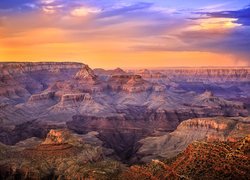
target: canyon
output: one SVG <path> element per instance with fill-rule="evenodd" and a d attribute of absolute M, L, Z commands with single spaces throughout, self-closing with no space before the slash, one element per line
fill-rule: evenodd
<path fill-rule="evenodd" d="M 84 173 L 87 177 L 96 176 L 85 170 L 86 166 L 95 172 L 97 166 L 107 166 L 105 173 L 109 174 L 121 172 L 126 164 L 142 163 L 149 162 L 153 159 L 161 160 L 175 158 L 193 143 L 200 141 L 208 143 L 221 142 L 235 143 L 250 134 L 250 122 L 249 118 L 250 106 L 250 67 L 234 68 L 167 68 L 160 70 L 123 70 L 119 68 L 112 70 L 92 69 L 87 65 L 81 63 L 61 62 L 41 62 L 39 63 L 0 63 L 0 153 L 3 153 L 0 160 L 0 173 L 5 177 L 21 176 L 42 178 L 57 177 L 61 176 L 66 179 L 73 175 L 77 178 L 82 178 Z M 63 163 L 72 164 L 73 170 L 69 172 Z M 32 169 L 28 169 L 19 164 L 20 161 L 26 162 Z M 42 158 L 46 159 L 45 165 L 37 159 Z M 13 162 L 19 171 L 12 171 Z M 46 166 L 47 170 L 39 171 L 40 166 Z M 38 160 L 36 164 L 32 164 L 32 159 Z M 20 151 L 20 155 L 13 155 Z M 80 163 L 75 159 L 81 159 Z"/>

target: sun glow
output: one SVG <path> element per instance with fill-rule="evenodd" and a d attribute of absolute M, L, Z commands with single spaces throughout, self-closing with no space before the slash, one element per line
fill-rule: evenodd
<path fill-rule="evenodd" d="M 95 8 L 82 7 L 78 7 L 80 8 L 77 8 L 71 11 L 71 15 L 76 16 L 81 16 L 79 17 L 83 16 L 86 16 L 90 14 L 93 14 L 98 13 L 102 10 Z"/>
<path fill-rule="evenodd" d="M 198 25 L 195 25 L 190 28 L 193 30 L 223 30 L 232 29 L 240 26 L 242 25 L 236 22 L 239 19 L 233 18 L 209 18 L 207 19 L 200 19 L 196 21 L 198 21 Z"/>

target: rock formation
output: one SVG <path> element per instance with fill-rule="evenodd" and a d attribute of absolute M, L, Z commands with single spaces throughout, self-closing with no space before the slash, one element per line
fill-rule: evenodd
<path fill-rule="evenodd" d="M 218 117 L 216 118 L 200 118 L 192 119 L 184 121 L 178 126 L 176 130 L 170 133 L 163 135 L 152 137 L 148 137 L 140 141 L 142 145 L 138 151 L 138 156 L 142 156 L 142 161 L 150 161 L 150 160 L 158 157 L 165 158 L 169 158 L 173 157 L 177 155 L 184 150 L 187 146 L 193 142 L 198 140 L 215 141 L 230 141 L 235 142 L 241 138 L 247 136 L 250 132 L 250 118 L 230 118 Z"/>
<path fill-rule="evenodd" d="M 43 101 L 49 101 L 53 100 L 55 96 L 55 92 L 46 92 L 44 93 L 31 95 L 28 101 L 30 103 L 46 103 Z"/>
<path fill-rule="evenodd" d="M 167 68 L 160 70 L 154 70 L 150 72 L 148 70 L 144 70 L 134 71 L 135 74 L 146 74 L 144 75 L 161 73 L 167 77 L 172 79 L 187 80 L 192 81 L 209 79 L 217 81 L 230 81 L 241 80 L 248 81 L 249 77 L 250 69 L 249 67 L 235 68 L 205 68 L 207 67 L 201 68 L 194 68 L 190 67 L 192 68 Z"/>
<path fill-rule="evenodd" d="M 80 71 L 76 73 L 75 78 L 75 79 L 79 80 L 83 80 L 94 81 L 96 79 L 96 75 L 94 73 L 92 69 L 91 70 L 88 66 L 84 66 L 86 67 L 83 67 Z"/>
<path fill-rule="evenodd" d="M 50 129 L 61 128 L 67 128 L 78 133 L 86 133 L 95 131 L 99 133 L 98 137 L 103 141 L 106 147 L 112 148 L 123 161 L 133 161 L 140 145 L 138 141 L 149 136 L 153 136 L 156 132 L 169 133 L 175 130 L 180 123 L 188 119 L 193 118 L 224 116 L 229 117 L 248 116 L 248 93 L 250 89 L 247 79 L 249 77 L 247 68 L 239 69 L 232 68 L 212 69 L 181 69 L 152 70 L 134 71 L 125 72 L 121 69 L 109 70 L 103 70 L 99 69 L 93 70 L 83 63 L 62 63 L 0 63 L 0 142 L 11 145 L 32 137 L 44 138 Z M 240 128 L 245 129 L 244 123 L 236 125 Z"/>
<path fill-rule="evenodd" d="M 82 136 L 74 134 L 66 130 L 50 130 L 45 141 L 40 144 L 36 145 L 24 141 L 21 146 L 20 144 L 12 147 L 0 144 L 0 178 L 3 179 L 13 178 L 28 179 L 46 179 L 61 178 L 65 179 L 84 178 L 107 178 L 115 174 L 120 170 L 121 166 L 118 162 L 106 159 L 113 151 L 103 148 L 99 141 L 95 136 L 95 133 L 90 133 Z M 90 139 L 92 143 L 89 143 Z M 93 142 L 97 141 L 97 143 Z"/>
<path fill-rule="evenodd" d="M 194 142 L 187 147 L 183 153 L 182 153 L 176 158 L 169 161 L 167 160 L 161 161 L 157 160 L 152 160 L 152 162 L 145 165 L 139 166 L 138 165 L 130 167 L 130 169 L 126 171 L 122 174 L 122 178 L 127 180 L 132 179 L 250 179 L 250 174 L 249 172 L 250 168 L 249 163 L 250 165 L 250 137 L 249 135 L 241 139 L 236 142 Z"/>
<path fill-rule="evenodd" d="M 125 75 L 128 73 L 126 72 L 122 69 L 121 68 L 117 68 L 112 70 L 106 70 L 99 68 L 93 70 L 95 74 L 97 74 L 99 76 L 106 76 L 121 75 Z"/>

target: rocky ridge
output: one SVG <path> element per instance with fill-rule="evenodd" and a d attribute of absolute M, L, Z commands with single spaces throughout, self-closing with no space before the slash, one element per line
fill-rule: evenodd
<path fill-rule="evenodd" d="M 250 167 L 250 139 L 249 135 L 235 142 L 219 142 L 221 141 L 212 142 L 196 141 L 191 144 L 175 159 L 162 161 L 157 160 L 152 160 L 152 162 L 145 165 L 139 166 L 137 165 L 130 167 L 130 169 L 122 174 L 123 179 L 190 179 L 250 179 L 250 172 L 249 174 Z"/>
<path fill-rule="evenodd" d="M 175 131 L 166 134 L 153 137 L 148 137 L 144 139 L 140 140 L 141 146 L 137 153 L 140 158 L 141 155 L 143 161 L 149 161 L 155 158 L 170 158 L 174 157 L 184 150 L 188 145 L 195 141 L 201 140 L 206 141 L 226 141 L 235 142 L 244 137 L 250 134 L 250 118 L 233 118 L 217 117 L 215 118 L 200 118 L 192 119 L 184 121 L 179 125 Z"/>
<path fill-rule="evenodd" d="M 222 68 L 224 67 L 218 68 L 211 68 L 207 67 L 195 68 L 192 67 L 188 68 L 181 68 L 175 67 L 177 68 L 167 68 L 160 70 L 151 70 L 153 71 L 145 70 L 139 70 L 131 71 L 136 74 L 141 74 L 142 76 L 150 78 L 153 75 L 159 73 L 163 75 L 158 77 L 164 77 L 164 76 L 173 80 L 174 79 L 184 80 L 184 79 L 192 81 L 197 80 L 203 80 L 207 79 L 212 78 L 217 81 L 223 80 L 224 81 L 230 81 L 241 80 L 248 81 L 250 77 L 250 68 L 248 67 L 242 67 L 236 68 L 228 67 Z"/>
<path fill-rule="evenodd" d="M 26 63 L 0 63 L 0 67 L 1 71 L 0 76 L 12 75 L 16 75 L 25 73 L 29 73 L 38 71 L 42 71 L 57 72 L 62 70 L 73 69 L 80 69 L 84 67 L 85 67 L 85 65 L 81 63 L 77 63 L 61 62 L 40 62 L 30 63 L 24 62 Z"/>

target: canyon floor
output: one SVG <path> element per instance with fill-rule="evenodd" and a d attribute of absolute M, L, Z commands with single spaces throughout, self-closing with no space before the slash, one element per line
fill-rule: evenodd
<path fill-rule="evenodd" d="M 168 68 L 160 70 L 123 70 L 119 68 L 113 70 L 93 69 L 84 64 L 78 63 L 40 63 L 0 63 L 0 179 L 79 179 L 83 178 L 104 179 L 215 179 L 249 179 L 250 165 L 249 147 L 250 123 L 249 113 L 250 109 L 250 67 L 234 68 Z"/>

